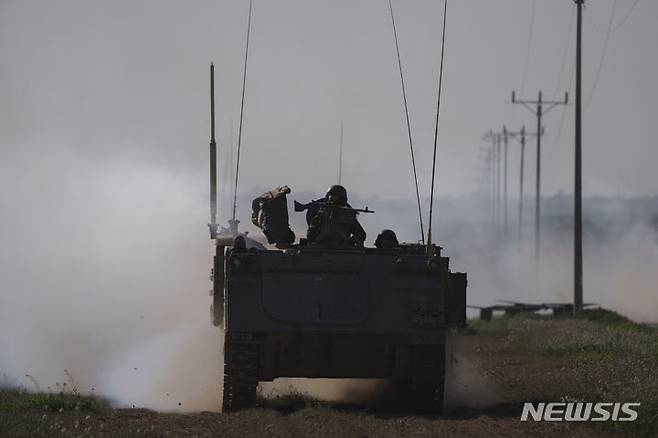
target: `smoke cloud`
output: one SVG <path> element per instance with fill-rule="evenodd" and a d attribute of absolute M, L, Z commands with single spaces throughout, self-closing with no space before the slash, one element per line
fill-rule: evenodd
<path fill-rule="evenodd" d="M 210 324 L 209 271 L 213 248 L 206 235 L 207 190 L 204 174 L 173 173 L 157 166 L 132 165 L 120 162 L 101 164 L 84 161 L 63 149 L 49 156 L 48 166 L 30 165 L 27 155 L 15 154 L 0 175 L 0 193 L 5 206 L 0 217 L 3 239 L 0 256 L 0 373 L 6 383 L 20 384 L 32 389 L 37 383 L 42 390 L 73 379 L 80 391 L 108 397 L 120 406 L 141 406 L 166 411 L 219 410 L 222 369 L 222 332 Z M 523 301 L 569 301 L 571 297 L 571 266 L 569 226 L 552 227 L 553 221 L 547 219 L 540 270 L 535 269 L 531 232 L 520 244 L 511 238 L 506 245 L 493 238 L 500 234 L 492 231 L 475 197 L 438 201 L 437 236 L 454 269 L 469 273 L 468 302 L 485 306 L 500 298 Z M 656 231 L 649 220 L 625 222 L 614 212 L 606 213 L 605 233 L 591 227 L 586 239 L 585 300 L 611 308 L 640 321 L 658 321 L 658 299 L 656 294 L 658 251 Z M 294 380 L 263 385 L 264 395 L 295 391 L 329 400 L 360 401 L 382 392 L 381 382 L 317 381 Z M 417 233 L 413 202 L 376 198 L 368 203 L 377 213 L 362 219 L 372 241 L 380 228 L 396 228 L 402 240 L 415 241 Z M 466 361 L 452 367 L 451 405 L 468 404 L 474 399 L 464 396 L 475 387 L 495 401 L 495 392 Z M 298 235 L 304 235 L 302 215 L 293 219 Z M 368 204 L 355 193 L 350 198 L 354 205 Z M 250 203 L 241 199 L 240 217 L 244 217 Z M 302 200 L 317 194 L 292 193 Z M 460 382 L 472 389 L 460 392 Z M 244 222 L 245 229 L 259 233 Z M 253 188 L 253 197 L 262 191 Z"/>
<path fill-rule="evenodd" d="M 187 176 L 176 176 L 160 169 L 117 164 L 93 166 L 63 154 L 52 158 L 67 162 L 67 167 L 4 169 L 0 185 L 5 206 L 0 222 L 3 232 L 3 244 L 0 251 L 0 373 L 9 381 L 20 382 L 32 389 L 33 384 L 22 377 L 29 373 L 43 389 L 68 380 L 71 375 L 81 392 L 104 395 L 124 406 L 144 406 L 165 410 L 191 410 L 218 409 L 220 382 L 220 332 L 209 323 L 208 277 L 212 248 L 205 234 L 200 197 L 206 192 Z"/>

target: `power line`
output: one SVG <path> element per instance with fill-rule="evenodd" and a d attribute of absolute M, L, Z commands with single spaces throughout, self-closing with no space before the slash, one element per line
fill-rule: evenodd
<path fill-rule="evenodd" d="M 610 32 L 613 34 L 621 28 L 624 27 L 623 26 L 631 16 L 639 2 L 639 0 L 635 0 L 632 5 L 623 17 L 619 22 L 613 25 Z M 607 33 L 607 29 L 603 29 L 599 27 L 594 21 L 590 19 L 589 23 L 594 30 L 599 33 L 603 34 Z"/>
<path fill-rule="evenodd" d="M 605 36 L 604 45 L 598 67 L 594 82 L 586 103 L 586 107 L 587 109 L 590 105 L 599 81 L 607 51 L 609 41 L 613 24 L 617 0 L 614 0 L 611 10 L 608 29 Z"/>
<path fill-rule="evenodd" d="M 562 110 L 560 122 L 555 138 L 554 145 L 557 145 L 561 137 L 562 131 L 564 124 L 567 109 L 565 105 Z M 573 85 L 575 74 L 576 66 L 574 62 L 571 70 L 570 81 L 568 89 L 568 93 L 571 94 L 573 89 Z"/>
<path fill-rule="evenodd" d="M 563 51 L 561 64 L 555 89 L 553 95 L 556 96 L 558 91 L 560 87 L 561 81 L 566 63 L 567 58 L 568 50 L 570 46 L 570 40 L 572 33 L 574 20 L 574 16 L 571 13 L 568 29 L 567 35 Z"/>
<path fill-rule="evenodd" d="M 612 33 L 616 32 L 617 30 L 621 28 L 632 14 L 639 2 L 639 0 L 635 0 L 635 1 L 627 13 L 620 21 L 620 22 L 615 25 L 611 30 Z"/>
<path fill-rule="evenodd" d="M 569 50 L 573 27 L 575 15 L 572 13 L 569 24 L 568 35 L 565 42 L 565 47 L 563 52 L 562 63 L 555 90 L 553 94 L 555 96 L 558 92 L 562 77 L 563 72 L 566 65 L 566 61 Z M 554 141 L 554 145 L 558 144 L 561 138 L 562 131 L 566 117 L 567 107 L 565 106 L 561 110 L 560 123 Z M 568 93 L 571 94 L 572 92 L 576 66 L 574 61 L 569 77 L 569 82 Z"/>
<path fill-rule="evenodd" d="M 522 79 L 521 92 L 522 94 L 525 90 L 525 86 L 526 82 L 529 63 L 529 59 L 531 51 L 531 45 L 533 37 L 534 30 L 534 26 L 536 11 L 536 0 L 533 0 L 531 7 L 531 14 L 529 30 L 525 59 Z"/>

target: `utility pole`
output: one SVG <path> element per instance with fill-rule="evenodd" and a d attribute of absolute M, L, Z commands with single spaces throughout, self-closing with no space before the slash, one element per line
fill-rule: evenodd
<path fill-rule="evenodd" d="M 489 184 L 490 184 L 489 176 L 490 158 L 490 152 L 489 148 L 484 147 L 480 146 L 478 149 L 478 168 L 480 175 L 478 179 L 478 184 L 479 190 L 483 196 L 486 192 L 487 203 L 486 201 L 487 207 L 488 209 L 490 204 L 490 199 L 489 199 L 491 191 Z"/>
<path fill-rule="evenodd" d="M 480 177 L 478 181 L 479 191 L 481 193 L 485 208 L 493 217 L 492 184 L 491 174 L 492 153 L 491 148 L 485 147 L 480 147 L 478 156 Z"/>
<path fill-rule="evenodd" d="M 504 235 L 507 236 L 508 226 L 508 191 L 507 187 L 508 179 L 508 132 L 506 126 L 503 126 L 503 130 L 502 137 L 503 135 L 504 153 L 504 161 L 503 194 L 504 192 L 503 201 L 503 213 Z"/>
<path fill-rule="evenodd" d="M 496 195 L 497 209 L 497 223 L 500 224 L 501 222 L 501 215 L 502 211 L 501 204 L 501 179 L 501 160 L 502 156 L 501 151 L 501 136 L 499 132 L 495 136 L 496 154 L 496 158 L 497 176 L 496 174 L 497 182 L 497 191 Z"/>
<path fill-rule="evenodd" d="M 524 125 L 519 132 L 508 132 L 508 136 L 519 141 L 521 147 L 520 156 L 519 186 L 518 222 L 518 240 L 522 241 L 523 212 L 524 190 L 524 165 L 525 153 L 526 139 L 533 136 L 537 135 L 537 133 L 527 133 Z"/>
<path fill-rule="evenodd" d="M 495 164 L 494 147 L 490 146 L 488 149 L 488 155 L 487 155 L 489 167 L 490 189 L 490 203 L 491 221 L 492 225 L 495 225 L 496 210 L 495 201 Z"/>
<path fill-rule="evenodd" d="M 515 91 L 512 91 L 512 104 L 521 104 L 536 116 L 537 124 L 537 133 L 542 132 L 542 117 L 557 105 L 568 105 L 568 93 L 565 93 L 564 101 L 544 101 L 542 98 L 542 92 L 538 92 L 538 99 L 534 101 L 532 100 L 517 100 Z M 541 235 L 541 221 L 540 217 L 541 191 L 541 135 L 537 135 L 536 175 L 535 225 L 535 258 L 538 262 L 540 257 Z"/>
<path fill-rule="evenodd" d="M 498 226 L 502 223 L 506 234 L 507 226 L 507 173 L 508 139 L 505 126 L 501 132 L 495 132 L 491 130 L 483 136 L 483 140 L 492 142 L 492 146 L 494 166 L 494 212 L 495 222 Z"/>
<path fill-rule="evenodd" d="M 520 133 L 521 140 L 520 142 L 521 146 L 520 157 L 520 170 L 519 199 L 518 222 L 518 239 L 520 243 L 522 240 L 523 214 L 523 208 L 524 190 L 523 186 L 524 180 L 524 163 L 525 149 L 526 135 L 525 126 L 523 126 Z"/>
<path fill-rule="evenodd" d="M 493 145 L 487 149 L 487 156 L 489 169 L 489 185 L 490 189 L 489 193 L 490 199 L 490 208 L 491 218 L 492 224 L 495 224 L 495 178 L 494 155 L 494 150 Z"/>
<path fill-rule="evenodd" d="M 501 133 L 495 133 L 491 130 L 483 136 L 483 141 L 491 141 L 492 158 L 493 200 L 493 210 L 494 224 L 497 225 L 500 223 L 500 216 L 501 212 L 500 203 L 501 181 L 501 167 L 500 163 L 501 159 L 501 152 L 500 148 L 501 138 Z"/>
<path fill-rule="evenodd" d="M 582 95 L 582 8 L 584 4 L 584 0 L 574 0 L 577 6 L 577 37 L 576 60 L 576 92 L 575 115 L 575 160 L 574 215 L 574 313 L 582 311 L 583 301 L 582 230 Z"/>
<path fill-rule="evenodd" d="M 495 135 L 491 134 L 492 136 L 491 140 L 492 142 L 493 156 L 494 178 L 494 226 L 498 225 L 499 210 L 498 195 L 499 191 L 498 166 L 499 162 L 498 151 L 497 143 Z"/>

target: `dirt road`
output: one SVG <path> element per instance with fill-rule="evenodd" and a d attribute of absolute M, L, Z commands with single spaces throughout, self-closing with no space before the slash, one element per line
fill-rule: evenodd
<path fill-rule="evenodd" d="M 170 437 L 186 436 L 269 437 L 520 437 L 532 436 L 587 437 L 657 436 L 658 407 L 658 336 L 655 329 L 635 326 L 622 321 L 602 321 L 518 317 L 485 323 L 477 323 L 454 338 L 451 357 L 452 368 L 447 400 L 449 412 L 441 417 L 400 415 L 371 407 L 322 402 L 293 397 L 277 400 L 264 407 L 236 413 L 163 414 L 141 409 L 112 409 L 101 402 L 71 395 L 61 398 L 21 394 L 14 391 L 3 391 L 0 396 L 0 436 L 25 437 L 39 436 Z M 633 423 L 574 423 L 520 422 L 521 402 L 527 400 L 556 401 L 565 396 L 589 401 L 642 401 L 638 421 Z M 627 371 L 634 363 L 636 371 L 630 375 Z"/>

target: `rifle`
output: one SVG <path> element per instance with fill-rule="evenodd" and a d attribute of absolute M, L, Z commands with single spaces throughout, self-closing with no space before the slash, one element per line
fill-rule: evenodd
<path fill-rule="evenodd" d="M 302 212 L 307 210 L 312 207 L 325 208 L 332 208 L 339 209 L 356 212 L 357 213 L 374 213 L 374 211 L 369 209 L 366 205 L 365 209 L 360 209 L 354 208 L 347 206 L 341 206 L 325 201 L 312 201 L 308 203 L 304 204 L 300 203 L 295 200 L 294 203 L 294 212 Z"/>

